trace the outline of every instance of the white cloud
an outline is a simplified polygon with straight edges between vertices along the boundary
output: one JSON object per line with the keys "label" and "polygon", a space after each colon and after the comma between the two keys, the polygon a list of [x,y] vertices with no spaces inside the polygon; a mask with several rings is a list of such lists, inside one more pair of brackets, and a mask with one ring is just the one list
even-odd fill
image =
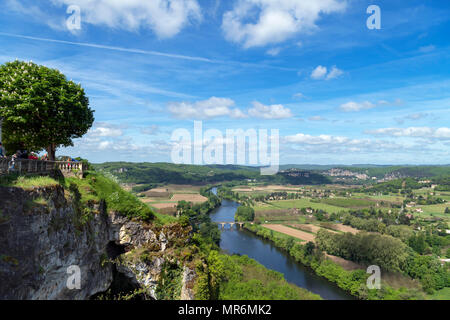
{"label": "white cloud", "polygon": [[117,29],[123,29],[131,31],[136,31],[142,28],[146,28],[151,29],[159,38],[168,38],[173,36],[180,32],[182,28],[194,21],[199,21],[202,19],[201,8],[196,0],[153,0],[149,1],[137,0],[51,0],[56,5],[76,5],[81,8],[82,18],[82,23],[86,23],[105,26]]}
{"label": "white cloud", "polygon": [[193,103],[189,102],[172,102],[168,103],[169,112],[176,118],[181,119],[209,119],[219,117],[228,116],[234,118],[244,118],[245,114],[240,110],[236,108],[232,108],[236,103],[231,99],[225,98],[212,97],[206,100],[198,101]]}
{"label": "white cloud", "polygon": [[334,65],[328,74],[326,78],[326,80],[330,80],[338,77],[344,73],[343,71],[339,69],[335,66]]}
{"label": "white cloud", "polygon": [[322,80],[320,79],[331,80],[337,78],[343,74],[344,72],[336,67],[334,65],[328,73],[328,68],[320,65],[313,70],[311,74],[311,78],[315,80]]}
{"label": "white cloud", "polygon": [[435,137],[438,138],[446,139],[450,139],[450,128],[442,127],[444,128],[440,128],[435,131]]}
{"label": "white cloud", "polygon": [[351,154],[355,156],[358,154],[371,154],[387,152],[391,153],[399,153],[403,154],[406,152],[413,153],[417,153],[417,150],[424,151],[428,149],[428,145],[422,145],[399,143],[391,141],[368,139],[356,139],[343,136],[336,136],[324,134],[315,136],[309,134],[299,133],[294,135],[284,137],[283,140],[286,144],[285,147],[298,153],[299,152],[319,154]]}
{"label": "white cloud", "polygon": [[327,68],[320,65],[319,65],[312,71],[311,76],[312,79],[319,80],[325,78],[325,77],[327,73]]}
{"label": "white cloud", "polygon": [[450,128],[446,127],[438,128],[437,129],[428,127],[410,127],[406,128],[384,128],[373,130],[369,130],[364,133],[375,135],[383,136],[400,137],[412,137],[430,139],[440,139],[445,140],[450,139]]}
{"label": "white cloud", "polygon": [[293,98],[300,99],[304,99],[305,97],[305,95],[301,93],[297,93],[293,95]]}
{"label": "white cloud", "polygon": [[350,101],[340,106],[340,110],[344,112],[358,112],[358,111],[370,109],[375,108],[376,105],[368,101],[363,102],[359,103],[352,101]]}
{"label": "white cloud", "polygon": [[123,135],[123,131],[119,128],[116,126],[104,123],[98,123],[94,128],[89,131],[88,135],[91,137],[119,137]]}
{"label": "white cloud", "polygon": [[345,137],[326,135],[313,136],[308,134],[298,133],[298,134],[285,137],[285,141],[292,143],[299,144],[319,145],[328,144],[340,144],[347,143],[351,141],[349,138]]}
{"label": "white cloud", "polygon": [[429,116],[429,114],[427,113],[413,113],[415,114],[410,114],[403,117],[404,118],[398,117],[394,118],[394,119],[398,124],[402,124],[407,120],[416,121],[420,120]]}
{"label": "white cloud", "polygon": [[346,6],[345,0],[318,0],[310,1],[288,0],[238,0],[231,11],[224,12],[222,27],[225,34],[225,38],[230,41],[241,44],[246,48],[262,46],[283,42],[298,33],[305,32],[309,32],[317,28],[316,23],[321,14],[328,14],[344,10]]}
{"label": "white cloud", "polygon": [[359,112],[357,111],[372,109],[376,107],[383,106],[383,107],[388,106],[400,106],[404,104],[404,103],[401,99],[397,99],[393,101],[392,102],[384,100],[379,100],[378,102],[374,103],[373,103],[369,101],[359,102],[351,101],[340,105],[339,109],[343,112]]}
{"label": "white cloud", "polygon": [[265,119],[278,119],[289,118],[293,116],[290,109],[285,107],[281,104],[275,105],[271,105],[267,106],[255,101],[252,108],[248,110],[248,114],[253,117]]}
{"label": "white cloud", "polygon": [[256,101],[252,103],[253,106],[247,111],[248,115],[238,108],[234,108],[235,103],[232,99],[226,98],[211,97],[210,99],[194,102],[172,102],[168,104],[168,110],[175,118],[182,119],[209,119],[226,116],[231,118],[238,119],[246,118],[249,116],[264,119],[280,119],[292,117],[291,110],[279,104],[277,105],[264,105]]}
{"label": "white cloud", "polygon": [[393,101],[381,100],[380,99],[377,103],[377,105],[382,106],[400,106],[404,104],[403,100],[399,99],[397,99]]}

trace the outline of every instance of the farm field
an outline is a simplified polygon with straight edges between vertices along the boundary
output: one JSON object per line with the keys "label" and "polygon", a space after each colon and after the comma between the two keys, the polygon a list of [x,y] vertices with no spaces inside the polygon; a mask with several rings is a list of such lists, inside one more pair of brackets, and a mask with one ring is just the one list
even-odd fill
{"label": "farm field", "polygon": [[381,200],[376,200],[368,198],[329,198],[325,199],[321,199],[320,202],[330,205],[340,207],[346,208],[357,209],[371,207],[383,207]]}
{"label": "farm field", "polygon": [[303,241],[310,242],[314,242],[315,238],[314,234],[309,233],[291,228],[283,225],[275,224],[266,224],[262,227],[275,231],[294,237]]}
{"label": "farm field", "polygon": [[159,211],[166,209],[173,209],[171,211],[176,208],[178,201],[184,201],[196,203],[201,203],[207,201],[207,198],[199,194],[201,186],[187,185],[177,185],[172,184],[165,186],[151,189],[140,194],[144,196],[140,198],[143,202],[148,204],[155,209]]}
{"label": "farm field", "polygon": [[292,224],[288,226],[290,226],[297,229],[304,231],[313,233],[317,233],[321,228],[319,226],[311,224]]}
{"label": "farm field", "polygon": [[298,208],[300,209],[309,207],[315,209],[321,209],[331,213],[334,212],[346,211],[346,209],[341,207],[325,204],[327,203],[315,202],[311,201],[310,199],[304,198],[305,199],[287,200],[282,200],[272,201],[269,203],[258,203],[255,207],[255,211],[264,210],[289,209]]}
{"label": "farm field", "polygon": [[414,213],[415,215],[424,216],[431,216],[440,217],[444,218],[449,216],[450,215],[444,213],[446,208],[450,207],[449,203],[443,203],[445,204],[427,205],[418,205],[417,208],[421,208],[423,211],[423,213]]}
{"label": "farm field", "polygon": [[270,185],[266,186],[239,186],[232,189],[232,191],[237,192],[259,192],[257,191],[270,192],[288,191],[292,192],[301,190],[303,188],[300,186],[280,185]]}
{"label": "farm field", "polygon": [[207,198],[199,194],[186,194],[182,193],[184,194],[174,194],[171,198],[170,200],[173,201],[177,202],[180,201],[186,201],[196,203],[201,203],[207,201]]}

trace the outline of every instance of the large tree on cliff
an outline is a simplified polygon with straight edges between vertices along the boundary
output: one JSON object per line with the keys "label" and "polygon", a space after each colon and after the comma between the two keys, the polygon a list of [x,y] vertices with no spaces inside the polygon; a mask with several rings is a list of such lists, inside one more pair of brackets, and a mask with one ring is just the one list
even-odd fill
{"label": "large tree on cliff", "polygon": [[62,73],[55,69],[51,69],[29,62],[16,61],[0,65],[0,120],[2,120],[3,142],[7,150],[11,151],[23,147],[30,151],[38,151],[46,149],[50,160],[55,160],[55,152],[58,147],[73,145],[73,139],[82,137],[90,128],[94,122],[93,111],[89,107],[89,101],[85,94],[84,90],[80,85],[68,80]]}

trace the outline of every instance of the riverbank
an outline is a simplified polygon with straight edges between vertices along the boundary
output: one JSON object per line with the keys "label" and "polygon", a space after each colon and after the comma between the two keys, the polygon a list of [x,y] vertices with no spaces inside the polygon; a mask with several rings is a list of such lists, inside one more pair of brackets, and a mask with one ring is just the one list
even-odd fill
{"label": "riverbank", "polygon": [[275,246],[283,250],[297,262],[306,266],[319,276],[324,278],[333,283],[356,298],[364,300],[404,300],[417,298],[415,292],[410,292],[405,288],[395,289],[385,284],[382,285],[380,290],[367,288],[367,278],[371,275],[362,270],[358,270],[348,271],[339,265],[327,258],[325,254],[321,251],[311,242],[303,244],[299,242],[296,238],[270,230],[259,225],[255,225],[245,224],[244,228],[249,231],[264,239],[270,240]]}
{"label": "riverbank", "polygon": [[[243,256],[245,255],[255,260],[266,268],[267,272],[276,271],[284,275],[284,278],[290,283],[319,295],[324,299],[329,300],[350,300],[354,299],[351,295],[345,292],[329,281],[323,278],[318,276],[301,264],[297,262],[285,252],[275,247],[270,241],[263,239],[244,229],[228,228],[227,226],[221,233],[220,248],[231,256],[235,254]],[[239,204],[234,201],[227,200],[223,200],[220,207],[213,211],[210,215],[212,221],[227,221],[234,222],[234,217]]]}

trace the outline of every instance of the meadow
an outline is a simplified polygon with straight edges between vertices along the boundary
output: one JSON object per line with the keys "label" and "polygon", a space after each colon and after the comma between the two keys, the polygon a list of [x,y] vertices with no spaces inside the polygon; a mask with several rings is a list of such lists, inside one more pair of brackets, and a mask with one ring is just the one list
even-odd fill
{"label": "meadow", "polygon": [[346,209],[344,208],[333,205],[330,205],[325,203],[312,201],[313,200],[306,198],[301,199],[289,200],[283,200],[273,201],[266,203],[258,203],[255,207],[255,211],[271,210],[278,209],[308,208],[308,207],[313,209],[322,210],[332,213],[333,212],[337,213]]}

